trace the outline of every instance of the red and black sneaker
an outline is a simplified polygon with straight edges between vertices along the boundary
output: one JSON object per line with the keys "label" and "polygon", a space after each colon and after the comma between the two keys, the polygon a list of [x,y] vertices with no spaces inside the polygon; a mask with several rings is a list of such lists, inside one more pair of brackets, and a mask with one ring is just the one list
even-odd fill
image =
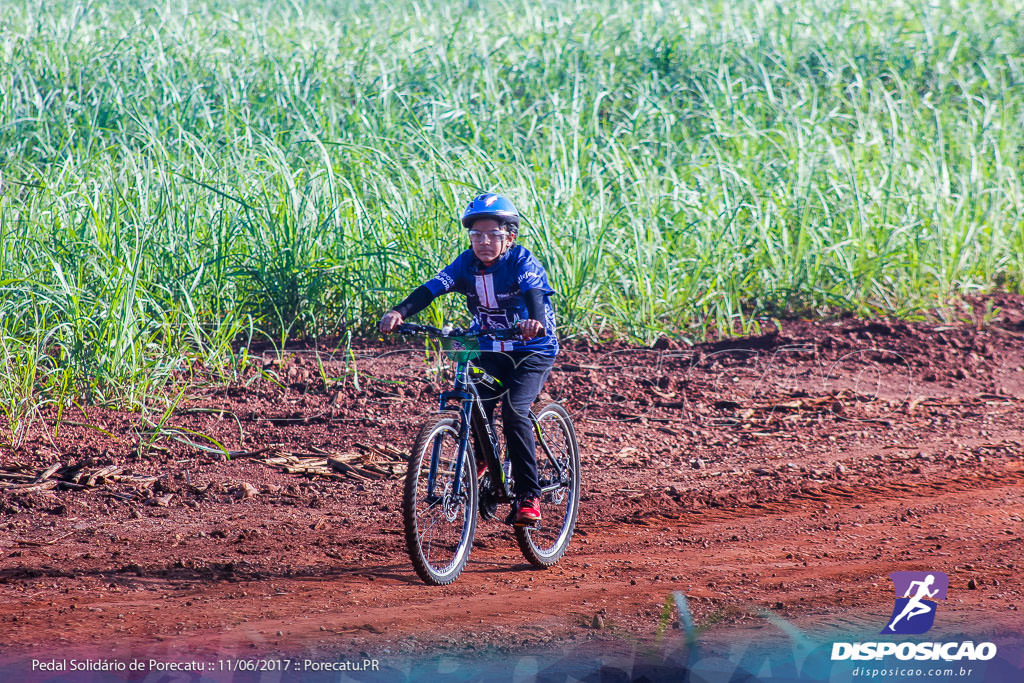
{"label": "red and black sneaker", "polygon": [[517,526],[536,526],[542,519],[540,511],[539,497],[522,499],[518,504],[514,524]]}

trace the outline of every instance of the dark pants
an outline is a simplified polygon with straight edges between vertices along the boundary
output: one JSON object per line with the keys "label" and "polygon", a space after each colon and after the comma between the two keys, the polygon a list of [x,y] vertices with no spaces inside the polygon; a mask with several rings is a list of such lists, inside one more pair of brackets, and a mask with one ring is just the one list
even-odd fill
{"label": "dark pants", "polygon": [[495,407],[500,397],[502,405],[503,430],[514,481],[514,493],[518,499],[540,497],[533,425],[529,417],[529,411],[551,370],[554,362],[554,357],[526,352],[486,352],[473,362],[486,372],[501,381],[502,386],[491,388],[479,382],[476,387],[483,401],[487,416],[492,424]]}

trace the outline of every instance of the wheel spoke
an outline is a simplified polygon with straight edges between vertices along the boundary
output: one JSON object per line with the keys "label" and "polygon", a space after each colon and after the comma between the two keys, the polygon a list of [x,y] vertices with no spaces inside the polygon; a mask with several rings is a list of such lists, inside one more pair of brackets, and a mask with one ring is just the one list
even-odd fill
{"label": "wheel spoke", "polygon": [[433,530],[436,522],[436,517],[435,520],[431,522],[430,526],[428,528],[429,536],[426,545],[427,550],[426,557],[429,566],[431,559],[431,555],[433,534]]}
{"label": "wheel spoke", "polygon": [[[406,530],[406,545],[415,569],[424,581],[435,584],[448,584],[457,577],[469,556],[475,524],[475,481],[468,480],[463,472],[458,497],[452,494],[457,482],[455,469],[458,453],[458,421],[444,416],[432,425],[421,430],[414,446],[407,475],[403,505]],[[434,466],[433,492],[428,502],[427,490],[432,458],[435,454],[439,457]]]}
{"label": "wheel spoke", "polygon": [[565,551],[573,533],[579,501],[579,482],[580,476],[577,446],[568,415],[560,408],[550,406],[539,413],[538,420],[544,446],[538,453],[538,477],[541,483],[541,507],[544,521],[535,528],[516,528],[517,540],[525,556],[533,563],[539,566],[549,566],[557,561]]}

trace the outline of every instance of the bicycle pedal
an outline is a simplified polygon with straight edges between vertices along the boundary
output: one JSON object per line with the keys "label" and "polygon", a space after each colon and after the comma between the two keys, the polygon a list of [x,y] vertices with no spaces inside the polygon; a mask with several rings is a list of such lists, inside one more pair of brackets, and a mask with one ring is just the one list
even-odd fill
{"label": "bicycle pedal", "polygon": [[532,521],[527,521],[514,521],[512,525],[515,527],[536,530],[540,529],[540,520]]}

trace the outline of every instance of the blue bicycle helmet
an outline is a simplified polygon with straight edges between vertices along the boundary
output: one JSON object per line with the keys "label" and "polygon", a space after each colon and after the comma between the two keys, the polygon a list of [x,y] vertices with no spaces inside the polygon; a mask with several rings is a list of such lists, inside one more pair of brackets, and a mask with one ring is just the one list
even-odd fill
{"label": "blue bicycle helmet", "polygon": [[476,220],[484,218],[492,218],[501,223],[511,224],[514,233],[518,231],[520,217],[512,202],[503,196],[491,193],[485,193],[477,196],[470,202],[463,213],[461,221],[464,227],[468,229]]}

